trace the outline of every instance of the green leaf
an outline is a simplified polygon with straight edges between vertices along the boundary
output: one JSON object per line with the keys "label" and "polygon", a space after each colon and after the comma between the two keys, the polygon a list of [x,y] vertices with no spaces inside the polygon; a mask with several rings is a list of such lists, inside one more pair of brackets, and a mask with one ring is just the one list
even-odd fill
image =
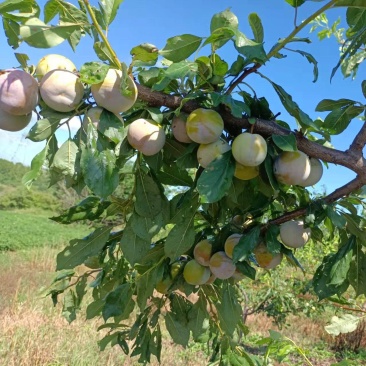
{"label": "green leaf", "polygon": [[32,184],[40,175],[42,171],[42,168],[45,162],[48,151],[48,145],[46,145],[44,149],[39,153],[35,155],[31,162],[31,168],[22,178],[22,184],[23,184],[28,188],[30,188]]}
{"label": "green leaf", "polygon": [[161,212],[162,208],[162,200],[160,190],[156,182],[150,176],[146,174],[139,168],[136,173],[136,195],[135,209],[138,214],[143,217],[147,217],[152,218]]}
{"label": "green leaf", "polygon": [[201,197],[203,202],[210,203],[215,202],[219,200],[226,195],[231,185],[231,184],[235,169],[235,162],[233,161],[231,151],[228,151],[217,158],[208,165],[199,178],[197,182],[197,189]]}
{"label": "green leaf", "polygon": [[303,128],[312,127],[317,132],[318,128],[311,118],[304,112],[302,111],[297,103],[293,101],[292,96],[287,93],[281,86],[273,82],[269,78],[260,75],[269,81],[272,85],[279,97],[283,105],[288,113],[295,118],[298,122]]}
{"label": "green leaf", "polygon": [[361,84],[362,92],[365,98],[366,98],[366,80],[363,80]]}
{"label": "green leaf", "polygon": [[258,43],[263,43],[264,39],[264,32],[261,20],[257,13],[250,13],[248,19],[249,19],[249,23],[252,30],[254,36],[254,40]]}
{"label": "green leaf", "polygon": [[161,213],[152,218],[143,217],[134,212],[130,218],[129,223],[134,233],[142,239],[150,243],[154,235],[156,235],[164,224],[163,214]]}
{"label": "green leaf", "polygon": [[255,62],[263,64],[267,61],[267,56],[262,43],[255,42],[249,39],[241,32],[238,29],[236,32],[235,47],[239,53],[243,55],[247,60],[247,62]]}
{"label": "green leaf", "polygon": [[273,141],[281,150],[286,151],[297,151],[297,143],[296,138],[294,134],[290,134],[286,135],[272,135],[272,139]]}
{"label": "green leaf", "polygon": [[159,52],[160,55],[173,62],[178,62],[182,61],[186,59],[197,50],[201,43],[202,38],[194,35],[188,34],[184,34],[182,35],[173,37],[168,39],[165,47],[161,50]]}
{"label": "green leaf", "polygon": [[346,16],[348,25],[352,28],[352,32],[354,32],[358,31],[363,28],[366,23],[366,7],[365,9],[359,8],[354,7],[356,8],[349,7],[347,10]]}
{"label": "green leaf", "polygon": [[328,132],[335,135],[342,133],[348,126],[352,119],[356,117],[364,111],[364,107],[359,107],[352,105],[350,105],[344,108],[334,110],[327,115],[325,119],[323,124],[323,128],[327,129]]}
{"label": "green leaf", "polygon": [[35,123],[27,134],[27,138],[34,142],[37,142],[42,141],[47,139],[52,135],[53,135],[59,126],[60,122],[60,120],[56,119],[50,119],[44,118],[39,120]]}
{"label": "green leaf", "polygon": [[60,215],[52,217],[50,219],[57,222],[64,224],[70,224],[70,223],[82,220],[94,220],[100,217],[110,204],[110,202],[104,201],[97,197],[89,196],[76,205],[71,207],[65,212]]}
{"label": "green leaf", "polygon": [[328,325],[324,327],[327,333],[332,335],[337,336],[340,334],[350,333],[356,330],[361,318],[350,314],[344,314],[339,317],[337,316],[333,316],[331,320],[331,324]]}
{"label": "green leaf", "polygon": [[105,78],[109,69],[109,66],[100,62],[87,62],[82,65],[80,69],[80,81],[81,81],[90,85],[95,84],[101,83]]}
{"label": "green leaf", "polygon": [[57,255],[57,263],[56,270],[71,269],[85,262],[86,259],[93,256],[98,255],[105,245],[109,237],[111,227],[102,227],[97,229],[92,233],[86,237],[82,239],[74,239],[70,241],[70,245],[64,248],[64,250]]}
{"label": "green leaf", "polygon": [[102,15],[104,20],[104,24],[107,26],[113,22],[118,11],[118,9],[123,0],[101,0],[100,3],[100,7]]}
{"label": "green leaf", "polygon": [[57,169],[64,175],[72,177],[75,172],[75,165],[77,158],[78,151],[78,147],[74,141],[68,138],[61,146],[57,151],[55,155],[53,160],[52,167]]}
{"label": "green leaf", "polygon": [[217,310],[221,328],[225,333],[226,335],[230,336],[234,333],[235,329],[241,321],[242,314],[242,310],[241,306],[238,302],[234,287],[230,285],[226,280],[223,284],[219,299],[219,302],[215,303]]}
{"label": "green leaf", "polygon": [[190,205],[180,212],[180,216],[178,217],[178,221],[174,227],[169,233],[166,239],[164,247],[165,255],[170,258],[172,263],[174,261],[191,248],[194,243],[196,234],[194,228],[194,220],[197,209],[199,204],[197,199],[192,201]]}
{"label": "green leaf", "polygon": [[132,224],[129,220],[125,229],[124,229],[122,238],[120,242],[121,248],[124,256],[132,266],[141,261],[149,251],[151,247],[151,242],[144,239],[140,237],[133,231]]}
{"label": "green leaf", "polygon": [[227,9],[214,15],[211,20],[210,27],[210,32],[212,33],[216,30],[220,28],[226,27],[234,29],[238,29],[238,19],[235,14],[231,12],[229,8]]}
{"label": "green leaf", "polygon": [[255,280],[256,274],[256,270],[246,262],[244,261],[242,262],[237,262],[236,264],[236,268],[243,274],[247,277],[253,280]]}
{"label": "green leaf", "polygon": [[366,254],[359,248],[357,248],[355,259],[351,262],[351,266],[348,275],[348,279],[351,285],[355,289],[356,297],[362,295],[366,295]]}
{"label": "green leaf", "polygon": [[273,254],[277,254],[281,252],[281,244],[278,240],[279,234],[280,234],[280,230],[279,226],[275,225],[269,225],[266,232],[265,236],[265,240],[268,251]]}
{"label": "green leaf", "polygon": [[178,165],[174,163],[170,165],[166,164],[163,165],[163,171],[160,171],[157,175],[159,179],[159,181],[163,184],[173,186],[186,186],[190,187],[194,184],[192,178],[187,171],[188,170],[183,169],[179,169]]}
{"label": "green leaf", "polygon": [[118,316],[120,320],[128,319],[134,309],[135,303],[133,299],[133,290],[130,283],[126,283],[119,286],[107,295],[105,302],[105,305],[102,312],[104,321],[107,321],[110,317],[114,317]]}
{"label": "green leaf", "polygon": [[27,61],[28,62],[30,60],[28,56],[28,55],[21,53],[14,53],[14,55],[20,64],[24,69],[28,67]]}
{"label": "green leaf", "polygon": [[253,251],[255,247],[256,247],[260,240],[260,229],[261,229],[260,225],[257,225],[248,232],[243,235],[236,246],[234,247],[233,254],[233,261],[235,262],[242,261],[248,257]]}
{"label": "green leaf", "polygon": [[237,76],[244,68],[246,64],[244,59],[241,55],[237,55],[237,60],[233,63],[228,71],[228,74],[233,76]]}
{"label": "green leaf", "polygon": [[339,0],[332,6],[335,7],[351,7],[362,8],[366,8],[366,4],[365,4],[364,0]]}
{"label": "green leaf", "polygon": [[125,137],[126,132],[124,129],[123,121],[122,121],[113,113],[109,111],[104,109],[100,116],[100,120],[98,124],[98,129],[103,135],[107,137],[116,144],[122,142]]}
{"label": "green leaf", "polygon": [[325,99],[318,103],[318,104],[315,110],[320,112],[327,111],[331,111],[339,109],[350,105],[354,105],[356,102],[352,100],[348,99],[341,99],[335,100],[329,99]]}
{"label": "green leaf", "polygon": [[210,317],[207,311],[207,303],[204,296],[200,296],[197,302],[193,305],[188,314],[188,324],[189,328],[192,332],[193,340],[197,340],[199,336],[206,332],[209,326],[209,321]]}
{"label": "green leaf", "polygon": [[179,62],[171,64],[165,71],[165,75],[170,79],[176,79],[183,78],[187,75],[191,73],[197,73],[198,69],[198,65],[194,62],[190,62],[186,60],[184,60]]}
{"label": "green leaf", "polygon": [[63,301],[62,316],[70,323],[76,319],[76,311],[77,307],[76,303],[76,299],[74,291],[70,289],[71,290],[67,291],[64,297]]}
{"label": "green leaf", "polygon": [[25,41],[29,45],[36,48],[49,48],[54,47],[60,44],[66,40],[76,30],[81,26],[70,23],[65,23],[61,25],[57,26],[50,26],[44,23],[38,18],[31,18],[22,25],[20,27],[20,33],[21,39]]}
{"label": "green leaf", "polygon": [[301,50],[292,50],[297,53],[298,53],[303,56],[308,60],[308,62],[314,65],[313,70],[314,79],[313,82],[315,82],[317,81],[319,72],[318,67],[318,63],[316,59],[311,54]]}
{"label": "green leaf", "polygon": [[130,53],[133,57],[133,63],[136,63],[136,61],[149,62],[153,61],[156,62],[158,58],[158,49],[153,45],[148,43],[144,43],[134,47],[130,52]]}
{"label": "green leaf", "polygon": [[348,287],[349,283],[347,277],[352,259],[353,250],[356,245],[356,241],[353,235],[339,250],[337,253],[325,256],[322,263],[317,269],[313,279],[313,285],[316,293],[320,300],[334,295],[343,293]]}
{"label": "green leaf", "polygon": [[204,46],[208,44],[212,44],[212,47],[216,50],[221,47],[234,37],[235,33],[235,31],[231,28],[226,27],[222,27],[214,30],[209,37],[208,36],[203,44],[203,46]]}
{"label": "green leaf", "polygon": [[103,198],[107,197],[113,193],[117,187],[119,182],[119,170],[116,164],[116,156],[113,150],[109,150],[107,149],[100,152],[93,148],[87,149],[86,147],[82,152],[80,164],[84,177],[85,184],[91,189],[93,193]]}
{"label": "green leaf", "polygon": [[20,37],[19,39],[20,31],[20,27],[18,23],[12,20],[3,17],[3,26],[7,39],[8,45],[12,47],[14,49],[18,48],[21,42]]}
{"label": "green leaf", "polygon": [[293,7],[299,7],[303,4],[304,4],[306,0],[284,0]]}

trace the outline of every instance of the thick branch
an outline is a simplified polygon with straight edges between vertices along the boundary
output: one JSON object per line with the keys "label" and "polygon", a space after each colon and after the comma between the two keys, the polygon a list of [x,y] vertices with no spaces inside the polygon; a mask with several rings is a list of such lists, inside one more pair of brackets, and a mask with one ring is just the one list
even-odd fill
{"label": "thick branch", "polygon": [[[359,177],[356,177],[355,179],[342,186],[320,200],[320,201],[326,203],[324,204],[329,204],[334,202],[343,197],[347,196],[353,192],[361,188],[364,184],[363,180]],[[301,216],[305,216],[307,208],[301,208],[290,212],[287,212],[281,216],[269,221],[268,224],[279,225],[283,223]]]}
{"label": "thick branch", "polygon": [[[346,152],[326,147],[309,140],[299,133],[293,132],[279,125],[274,121],[270,121],[257,119],[253,131],[266,137],[274,135],[285,135],[292,134],[296,137],[298,149],[310,156],[318,158],[324,161],[344,166],[357,173],[366,185],[366,162],[362,156],[356,159],[352,150]],[[139,98],[151,106],[160,107],[164,106],[174,110],[181,106],[182,98],[178,96],[168,95],[161,92],[151,91],[151,89],[141,85],[137,85],[139,94]],[[219,111],[225,122],[225,128],[230,131],[240,131],[243,129],[248,129],[252,127],[247,118],[237,118],[233,116],[228,109],[224,107]],[[196,101],[192,100],[184,104],[182,111],[189,113],[201,106]],[[356,141],[364,141],[366,132],[362,132]]]}
{"label": "thick branch", "polygon": [[357,135],[355,137],[353,141],[350,146],[350,150],[356,153],[362,153],[362,151],[366,143],[366,123],[365,121]]}

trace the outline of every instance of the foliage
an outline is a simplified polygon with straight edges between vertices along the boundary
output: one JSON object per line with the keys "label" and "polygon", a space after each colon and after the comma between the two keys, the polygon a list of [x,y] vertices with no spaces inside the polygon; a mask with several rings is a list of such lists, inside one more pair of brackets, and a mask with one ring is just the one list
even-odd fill
{"label": "foliage", "polygon": [[[336,251],[326,255],[313,276],[312,287],[319,299],[339,297],[351,287],[357,296],[366,293],[365,223],[360,213],[365,204],[363,188],[366,182],[362,151],[366,143],[365,125],[360,129],[347,152],[328,148],[332,135],[344,134],[351,121],[366,111],[364,103],[347,99],[332,100],[326,97],[318,103],[317,110],[329,112],[324,121],[313,121],[285,89],[260,71],[271,58],[283,58],[289,43],[309,43],[309,39],[296,36],[324,11],[339,6],[347,7],[347,20],[350,27],[340,59],[333,69],[332,77],[341,64],[351,73],[358,70],[353,58],[365,46],[364,1],[333,0],[323,5],[293,30],[287,38],[281,39],[269,50],[265,50],[265,30],[257,13],[249,15],[249,22],[253,35],[252,39],[240,30],[238,18],[229,9],[212,16],[208,37],[186,34],[170,37],[162,49],[145,43],[131,49],[132,61],[129,66],[119,60],[107,38],[108,30],[118,10],[121,1],[103,0],[95,8],[86,0],[74,4],[51,0],[44,7],[44,21],[39,19],[40,7],[35,1],[7,0],[0,4],[0,11],[9,45],[15,49],[23,42],[34,48],[51,48],[66,40],[75,51],[83,34],[93,37],[95,54],[101,61],[83,64],[79,73],[85,87],[85,96],[75,110],[63,113],[52,110],[42,100],[37,108],[39,119],[27,135],[30,140],[45,143],[44,149],[34,157],[31,169],[23,180],[29,187],[47,166],[53,184],[63,181],[80,194],[87,187],[89,197],[52,220],[67,224],[82,220],[94,221],[92,233],[82,239],[73,239],[57,256],[57,275],[48,292],[54,302],[63,301],[63,316],[70,322],[74,321],[87,290],[94,296],[86,311],[88,319],[102,317],[105,323],[100,329],[109,329],[99,344],[102,351],[109,345],[118,345],[124,353],[139,357],[139,362],[146,364],[155,356],[160,362],[162,346],[162,321],[175,343],[186,347],[190,339],[207,344],[211,352],[210,363],[224,365],[259,364],[259,358],[248,354],[237,336],[249,332],[242,320],[241,294],[234,278],[216,279],[213,283],[195,287],[185,282],[182,275],[183,266],[193,257],[193,246],[202,239],[210,239],[214,252],[223,251],[226,238],[233,233],[243,234],[232,255],[239,275],[253,279],[259,266],[271,268],[261,264],[261,253],[268,259],[285,257],[292,266],[304,270],[293,252],[278,240],[278,225],[295,218],[301,218],[310,230],[314,242],[322,244],[325,236],[338,241]],[[221,138],[230,144],[244,130],[257,133],[266,138],[267,156],[259,168],[259,176],[245,182],[235,177],[235,160],[230,152],[218,156],[204,169],[198,166],[196,157],[197,143],[185,144],[173,139],[171,128],[172,118],[182,112],[189,113],[200,107],[215,109],[225,122]],[[345,166],[357,174],[355,179],[326,196],[315,199],[307,188],[280,183],[272,166],[281,152],[298,150],[329,163]],[[104,110],[97,125],[81,122],[79,130],[60,145],[54,132],[75,117],[83,117],[95,103],[89,89],[101,80],[109,67],[122,70],[118,97],[131,98],[130,75],[137,81],[138,100],[133,107],[120,115],[122,122],[111,112]],[[138,118],[148,119],[162,127],[166,135],[165,145],[157,154],[147,156],[136,150],[127,138],[127,127]],[[265,97],[258,97],[251,85],[246,92],[246,78],[256,72],[273,87],[285,110],[297,121],[298,129],[292,132],[287,123],[276,120]],[[305,353],[290,341],[274,333],[262,342],[267,345],[266,362],[270,353],[275,352],[280,359],[295,349],[308,362]],[[230,66],[217,52],[227,43],[237,54],[237,60]],[[313,65],[313,79],[317,80],[318,68],[316,59],[307,51],[296,50]],[[23,69],[32,73],[34,68],[25,54],[15,54]],[[84,264],[90,268],[75,279],[74,267]],[[158,283],[168,283],[165,294],[157,293]],[[293,7],[301,6],[305,1],[286,1]],[[256,253],[256,248],[265,246],[266,252]],[[180,269],[173,275],[173,267],[176,263]],[[130,188],[127,177],[133,178]],[[364,81],[361,89],[366,95]],[[277,312],[284,306],[279,302]]]}

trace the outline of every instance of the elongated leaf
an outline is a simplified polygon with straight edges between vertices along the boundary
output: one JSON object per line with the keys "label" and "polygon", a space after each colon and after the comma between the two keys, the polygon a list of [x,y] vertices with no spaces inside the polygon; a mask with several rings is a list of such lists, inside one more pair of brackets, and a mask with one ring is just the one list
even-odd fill
{"label": "elongated leaf", "polygon": [[106,298],[105,305],[102,314],[105,321],[111,317],[118,316],[122,320],[129,318],[130,315],[134,308],[135,304],[133,297],[133,290],[130,283],[126,283],[119,286],[111,292],[110,292]]}
{"label": "elongated leaf", "polygon": [[19,37],[20,31],[20,27],[18,23],[12,20],[11,20],[4,17],[2,19],[3,23],[3,27],[7,38],[8,45],[12,47],[14,49],[18,48],[21,42],[20,38]]}
{"label": "elongated leaf", "polygon": [[259,242],[260,238],[260,225],[256,226],[247,233],[242,236],[238,243],[234,248],[233,253],[233,260],[234,262],[241,261],[245,260],[253,251]]}
{"label": "elongated leaf", "polygon": [[324,121],[323,127],[327,129],[330,133],[335,135],[343,132],[348,126],[352,119],[356,117],[365,110],[363,107],[359,107],[352,105],[345,107],[345,108],[334,110],[328,114]]}
{"label": "elongated leaf", "polygon": [[291,134],[287,135],[272,135],[272,139],[273,141],[281,150],[286,151],[297,151],[297,143],[296,138],[294,134]]}
{"label": "elongated leaf", "polygon": [[246,37],[243,33],[238,30],[236,32],[235,47],[239,53],[246,57],[248,62],[257,62],[263,64],[267,61],[267,57],[262,44],[251,40]]}
{"label": "elongated leaf", "polygon": [[75,30],[79,29],[79,25],[65,23],[61,25],[57,26],[50,26],[44,23],[40,20],[36,18],[32,18],[26,22],[20,28],[20,35],[23,40],[28,44],[33,47],[38,48],[49,48],[54,47],[60,44],[66,40]]}
{"label": "elongated leaf", "polygon": [[307,59],[309,63],[313,64],[313,73],[314,77],[313,82],[315,82],[317,81],[319,72],[318,67],[318,63],[314,56],[307,52],[300,50],[294,50],[294,52],[296,52],[303,56]]}
{"label": "elongated leaf", "polygon": [[56,270],[71,269],[85,262],[86,259],[93,256],[98,255],[99,253],[105,245],[109,237],[111,227],[102,227],[97,229],[92,233],[83,239],[75,239],[70,241],[70,245],[57,255],[57,265]]}
{"label": "elongated leaf", "polygon": [[186,186],[190,187],[194,184],[192,178],[187,171],[188,170],[179,169],[178,165],[174,163],[171,165],[164,164],[163,169],[163,171],[160,171],[157,175],[161,183],[173,186]]}
{"label": "elongated leaf", "polygon": [[42,168],[45,162],[48,151],[48,145],[46,145],[46,147],[32,159],[31,164],[31,168],[22,178],[22,182],[26,187],[30,188],[33,182],[38,178],[42,171]]}
{"label": "elongated leaf", "polygon": [[335,7],[353,7],[362,8],[366,8],[366,5],[364,1],[362,0],[339,0],[332,6]]}
{"label": "elongated leaf", "polygon": [[72,177],[75,172],[75,165],[77,158],[78,151],[78,147],[74,141],[68,138],[61,146],[57,151],[54,157],[52,167],[56,168],[64,175]]}
{"label": "elongated leaf", "polygon": [[198,67],[197,63],[193,62],[189,62],[185,60],[178,62],[171,65],[165,70],[165,74],[167,78],[173,79],[184,78],[187,74],[192,73],[197,73],[198,69]]}
{"label": "elongated leaf", "polygon": [[70,224],[70,223],[82,220],[94,220],[100,217],[110,204],[110,202],[100,200],[100,198],[92,196],[89,196],[76,205],[71,207],[65,212],[58,216],[52,217],[50,219],[57,222],[65,224]]}
{"label": "elongated leaf", "polygon": [[365,98],[366,98],[366,80],[363,80],[361,86],[362,84],[362,92]]}
{"label": "elongated leaf", "polygon": [[157,234],[163,225],[164,221],[163,214],[161,213],[152,218],[143,217],[134,212],[132,216],[130,217],[129,222],[134,233],[138,236],[145,241],[150,242],[153,236]]}
{"label": "elongated leaf", "polygon": [[322,264],[317,269],[313,279],[313,285],[316,293],[320,300],[330,296],[344,292],[347,288],[349,284],[347,278],[352,258],[352,253],[356,243],[355,237],[353,235],[339,250],[337,253],[325,257]]}
{"label": "elongated leaf", "polygon": [[235,169],[235,162],[233,161],[231,151],[228,151],[211,162],[203,172],[199,178],[197,184],[197,189],[202,198],[203,202],[210,203],[215,202],[219,200],[226,195],[231,185],[231,184]]}
{"label": "elongated leaf", "polygon": [[101,10],[102,16],[103,14],[104,24],[107,26],[112,23],[115,18],[116,15],[119,7],[123,0],[101,0],[100,2]]}
{"label": "elongated leaf", "polygon": [[194,35],[188,34],[184,34],[182,35],[173,37],[168,39],[165,47],[161,50],[159,52],[160,55],[173,62],[178,62],[182,61],[186,59],[197,50],[200,45],[202,41],[202,38]]}
{"label": "elongated leaf", "polygon": [[83,149],[80,162],[86,185],[97,195],[103,198],[105,198],[112,194],[118,186],[119,178],[119,170],[116,164],[116,156],[112,150],[105,150],[100,152],[94,149]]}
{"label": "elongated leaf", "polygon": [[138,214],[143,217],[147,217],[152,218],[156,216],[162,209],[162,200],[160,191],[158,186],[154,180],[140,169],[136,173],[136,196],[135,209]]}
{"label": "elongated leaf", "polygon": [[222,290],[219,301],[216,305],[217,310],[221,328],[227,335],[231,336],[235,330],[235,329],[241,321],[242,309],[240,305],[237,300],[234,287],[229,284],[226,281],[223,285]]}
{"label": "elongated leaf", "polygon": [[250,13],[248,19],[249,19],[249,23],[251,27],[254,36],[254,40],[258,43],[262,43],[264,40],[264,32],[261,20],[257,13]]}
{"label": "elongated leaf", "polygon": [[318,103],[318,104],[316,108],[316,111],[322,112],[323,111],[331,111],[342,108],[343,107],[355,104],[356,102],[352,100],[348,99],[341,99],[335,100],[329,99],[325,99]]}
{"label": "elongated leaf", "polygon": [[280,231],[279,226],[273,225],[269,225],[265,235],[265,240],[268,251],[273,254],[276,254],[280,253],[281,249],[281,244],[277,239],[279,235]]}
{"label": "elongated leaf", "polygon": [[120,242],[121,248],[124,256],[132,266],[137,263],[141,262],[141,261],[151,248],[151,244],[150,241],[145,240],[137,235],[133,230],[130,221],[129,222],[124,230],[122,238]]}
{"label": "elongated leaf", "polygon": [[210,317],[207,311],[207,304],[204,296],[200,296],[198,301],[193,305],[188,314],[188,320],[189,320],[188,324],[189,328],[192,332],[193,337],[195,340],[206,331],[209,325],[209,319]]}
{"label": "elongated leaf", "polygon": [[342,333],[342,334],[346,333],[350,333],[356,330],[361,318],[350,314],[344,314],[340,317],[336,316],[333,316],[331,320],[331,324],[328,325],[324,327],[327,332],[328,333],[332,335],[337,336]]}
{"label": "elongated leaf", "polygon": [[270,82],[278,95],[283,105],[289,114],[293,116],[303,128],[310,127],[314,128],[316,132],[318,129],[317,125],[313,121],[306,113],[302,111],[297,103],[293,101],[292,96],[285,91],[281,86],[273,82],[269,78],[262,76]]}
{"label": "elongated leaf", "polygon": [[209,37],[208,36],[203,44],[203,46],[204,46],[208,44],[212,44],[212,47],[216,50],[221,47],[234,37],[235,33],[235,31],[231,28],[227,27],[223,27],[214,30]]}
{"label": "elongated leaf", "polygon": [[56,130],[59,126],[60,120],[43,118],[43,119],[38,120],[37,122],[31,129],[28,133],[27,138],[28,138],[32,141],[37,142],[42,141],[49,138]]}
{"label": "elongated leaf", "polygon": [[366,256],[360,248],[356,252],[356,258],[352,261],[350,269],[348,276],[349,281],[351,285],[355,290],[357,296],[362,295],[362,294],[366,295]]}

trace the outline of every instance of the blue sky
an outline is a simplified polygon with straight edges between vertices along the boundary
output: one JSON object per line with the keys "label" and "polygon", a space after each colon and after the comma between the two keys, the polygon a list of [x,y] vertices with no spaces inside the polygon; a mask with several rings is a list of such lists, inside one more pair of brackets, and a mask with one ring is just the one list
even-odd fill
{"label": "blue sky", "polygon": [[[188,33],[204,37],[209,35],[209,28],[212,15],[229,8],[239,17],[239,29],[250,38],[252,34],[247,20],[250,13],[255,12],[261,17],[265,32],[265,48],[267,52],[279,38],[286,37],[294,28],[294,10],[283,0],[245,0],[237,1],[188,0],[182,1],[160,0],[126,0],[121,4],[119,12],[108,33],[110,41],[120,59],[128,64],[131,60],[130,51],[136,45],[146,42],[154,44],[160,49],[164,47],[167,37]],[[319,63],[319,80],[313,84],[312,66],[299,54],[289,53],[287,58],[281,60],[273,59],[260,71],[286,90],[300,106],[307,113],[314,119],[323,115],[315,111],[315,107],[322,98],[348,98],[358,100],[364,103],[360,85],[362,80],[361,76],[366,70],[365,64],[360,67],[358,80],[344,79],[339,71],[330,83],[329,79],[331,71],[338,59],[339,53],[335,38],[318,42],[315,34],[309,34],[309,28],[305,28],[298,36],[309,37],[314,41],[310,45],[303,43],[292,44],[290,48],[299,49],[312,53]],[[25,139],[27,129],[17,133],[13,133],[0,130],[0,157],[29,165],[32,157],[44,147],[44,143],[34,143]],[[98,60],[93,51],[91,39],[85,37],[81,42],[75,54],[66,43],[52,49],[32,49],[23,43],[15,52],[26,53],[30,58],[30,63],[36,64],[40,58],[49,53],[60,53],[71,59],[78,68],[85,62]],[[266,96],[274,113],[281,112],[281,119],[295,126],[293,118],[287,115],[277,96],[268,83],[256,75],[251,75],[246,80],[256,91],[258,96]],[[353,172],[343,169],[331,167],[325,174],[320,184],[325,184],[328,192],[341,185],[354,176]],[[333,137],[332,142],[337,149],[347,149],[360,124],[360,120],[354,120],[344,134]],[[3,32],[0,32],[0,45],[2,52],[0,63],[0,69],[18,66],[12,50],[7,44]],[[298,24],[326,2],[308,2],[298,9],[297,23]],[[236,59],[237,55],[232,47],[225,46],[218,54],[230,64]],[[330,22],[345,14],[344,8],[327,11]],[[67,131],[59,131],[58,140],[67,139]],[[201,55],[208,53],[210,48],[203,48]],[[97,1],[91,1],[92,5],[96,5]],[[46,1],[39,1],[42,6]]]}

